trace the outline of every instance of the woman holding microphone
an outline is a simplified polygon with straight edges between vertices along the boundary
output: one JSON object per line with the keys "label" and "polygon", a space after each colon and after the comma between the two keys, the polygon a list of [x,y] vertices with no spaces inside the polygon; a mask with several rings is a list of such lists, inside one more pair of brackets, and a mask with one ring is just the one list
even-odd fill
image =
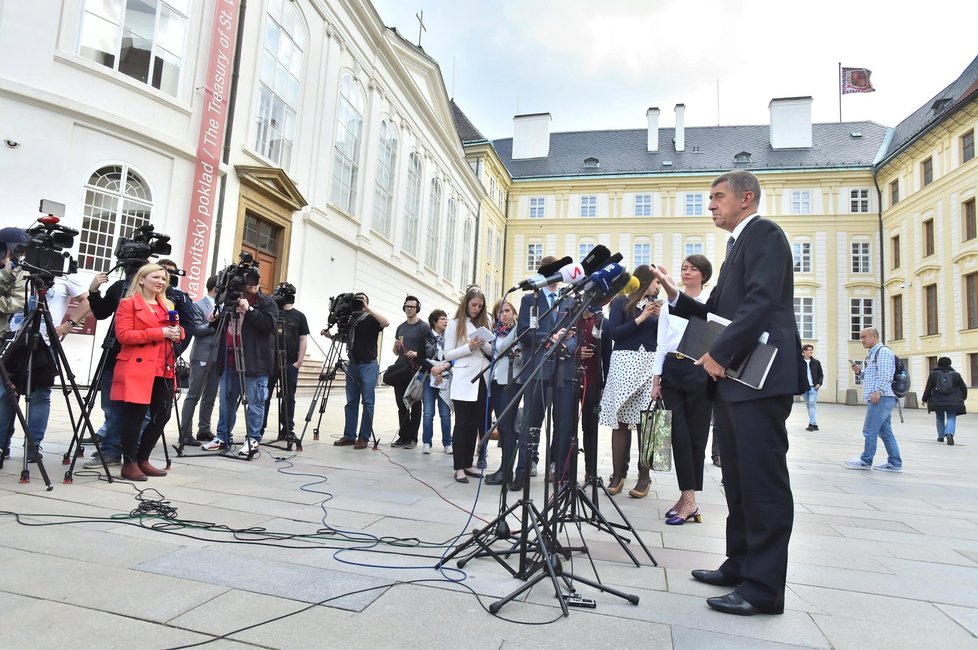
{"label": "woman holding microphone", "polygon": [[[156,264],[146,264],[139,269],[116,312],[115,332],[121,348],[117,358],[111,391],[111,399],[122,403],[121,414],[123,464],[121,470],[122,478],[135,481],[146,481],[148,476],[165,476],[166,472],[149,464],[149,457],[169,419],[174,395],[174,381],[175,357],[173,344],[183,339],[183,332],[172,306],[165,298],[165,290],[169,283],[169,275],[163,267]],[[148,409],[150,419],[142,429]]]}

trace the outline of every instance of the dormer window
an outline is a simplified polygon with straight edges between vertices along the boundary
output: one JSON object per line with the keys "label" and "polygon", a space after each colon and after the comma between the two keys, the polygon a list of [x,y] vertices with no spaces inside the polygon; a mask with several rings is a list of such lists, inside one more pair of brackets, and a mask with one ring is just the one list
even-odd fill
{"label": "dormer window", "polygon": [[734,159],[735,163],[742,164],[747,164],[751,162],[751,152],[743,151],[735,155]]}
{"label": "dormer window", "polygon": [[931,107],[935,114],[940,112],[944,110],[951,102],[951,98],[940,98],[935,100]]}
{"label": "dormer window", "polygon": [[593,157],[589,157],[584,160],[584,168],[598,168],[600,164],[598,159]]}

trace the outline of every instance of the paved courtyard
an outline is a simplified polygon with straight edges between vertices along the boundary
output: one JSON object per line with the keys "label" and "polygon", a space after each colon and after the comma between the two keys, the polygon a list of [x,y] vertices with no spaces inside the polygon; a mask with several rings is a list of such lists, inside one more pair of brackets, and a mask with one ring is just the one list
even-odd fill
{"label": "paved courtyard", "polygon": [[[170,476],[145,483],[107,482],[97,472],[77,467],[73,484],[64,484],[61,460],[70,438],[67,412],[58,394],[43,452],[55,489],[47,491],[34,465],[30,484],[19,484],[21,448],[0,471],[0,605],[4,648],[58,648],[80,644],[102,648],[249,647],[278,648],[573,648],[577,647],[670,648],[978,648],[978,450],[972,416],[961,417],[956,446],[937,444],[931,417],[922,410],[905,411],[906,423],[894,425],[906,467],[902,474],[849,470],[841,463],[861,450],[862,406],[819,405],[820,432],[806,432],[805,406],[798,402],[789,421],[791,468],[796,514],[789,561],[787,607],[784,616],[739,618],[710,611],[704,598],[726,592],[691,580],[690,569],[715,567],[723,560],[725,508],[719,468],[707,464],[705,490],[698,496],[704,523],[669,527],[662,516],[678,497],[674,473],[656,473],[649,498],[635,500],[622,493],[614,498],[658,562],[655,568],[634,541],[628,546],[642,562],[637,568],[612,536],[589,525],[567,527],[559,539],[574,547],[586,542],[591,558],[576,552],[563,568],[640,598],[638,606],[578,582],[579,593],[597,603],[594,609],[573,608],[565,619],[547,579],[491,615],[488,606],[523,585],[492,558],[471,559],[461,571],[450,561],[443,573],[432,568],[459,537],[491,520],[499,510],[499,488],[454,483],[450,455],[389,448],[397,417],[390,389],[378,392],[378,450],[332,447],[342,425],[342,394],[332,393],[318,442],[310,425],[301,454],[267,447],[250,463],[218,457],[173,456]],[[600,473],[610,474],[610,431],[602,429]],[[139,506],[156,513],[161,500],[175,518],[130,516]],[[617,522],[614,506],[602,494],[598,501],[602,514]],[[534,503],[543,506],[543,471],[533,484]],[[499,450],[491,443],[489,468],[498,466]],[[309,396],[298,400],[304,415]],[[164,464],[160,448],[153,462]]]}

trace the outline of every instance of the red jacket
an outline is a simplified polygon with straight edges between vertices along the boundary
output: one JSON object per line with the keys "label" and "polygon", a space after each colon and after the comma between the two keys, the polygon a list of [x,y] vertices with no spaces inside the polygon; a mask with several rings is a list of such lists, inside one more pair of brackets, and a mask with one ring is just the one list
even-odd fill
{"label": "red jacket", "polygon": [[[150,404],[153,384],[162,360],[166,369],[163,376],[171,379],[174,375],[174,358],[172,345],[163,336],[162,326],[158,317],[138,294],[120,301],[115,317],[115,332],[121,347],[116,362],[110,396],[112,400],[123,401],[138,404]],[[162,298],[158,298],[158,302],[167,311],[173,308]],[[184,333],[181,327],[181,340]]]}

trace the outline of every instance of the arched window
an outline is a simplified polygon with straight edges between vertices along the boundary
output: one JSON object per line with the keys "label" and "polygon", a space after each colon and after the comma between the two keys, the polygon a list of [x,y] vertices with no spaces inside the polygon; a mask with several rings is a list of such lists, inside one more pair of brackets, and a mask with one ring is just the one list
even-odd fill
{"label": "arched window", "polygon": [[254,145],[257,152],[285,170],[289,170],[295,135],[304,42],[304,35],[297,10],[292,3],[271,2],[267,16],[259,76],[255,139]]}
{"label": "arched window", "polygon": [[421,202],[422,180],[422,165],[420,157],[417,153],[411,153],[409,161],[403,239],[402,247],[404,251],[416,257],[418,249],[418,232]]}
{"label": "arched window", "polygon": [[150,223],[153,204],[151,194],[147,185],[140,175],[124,164],[102,167],[92,174],[86,185],[82,230],[80,234],[79,268],[105,273],[112,266],[115,247],[120,238],[129,238],[137,227]]}
{"label": "arched window", "polygon": [[445,245],[445,252],[442,275],[446,278],[450,279],[453,271],[456,246],[457,203],[454,198],[449,198],[448,202]]}
{"label": "arched window", "polygon": [[340,96],[337,114],[337,126],[335,136],[334,164],[330,200],[341,209],[353,215],[355,210],[359,169],[360,149],[363,125],[363,112],[365,104],[365,97],[360,85],[349,73],[343,73],[340,84]]}
{"label": "arched window", "polygon": [[397,129],[391,121],[386,119],[381,122],[379,133],[379,150],[372,226],[373,230],[388,238],[391,234],[391,224],[393,208],[393,199],[398,143]]}
{"label": "arched window", "polygon": [[441,209],[442,197],[442,187],[439,180],[433,178],[431,182],[429,201],[429,215],[427,227],[427,239],[425,251],[425,266],[434,271],[437,271],[437,263],[439,243]]}
{"label": "arched window", "polygon": [[461,261],[462,259],[460,285],[465,286],[470,282],[470,265],[473,253],[472,248],[472,232],[473,228],[471,219],[466,219],[463,229],[463,235]]}

